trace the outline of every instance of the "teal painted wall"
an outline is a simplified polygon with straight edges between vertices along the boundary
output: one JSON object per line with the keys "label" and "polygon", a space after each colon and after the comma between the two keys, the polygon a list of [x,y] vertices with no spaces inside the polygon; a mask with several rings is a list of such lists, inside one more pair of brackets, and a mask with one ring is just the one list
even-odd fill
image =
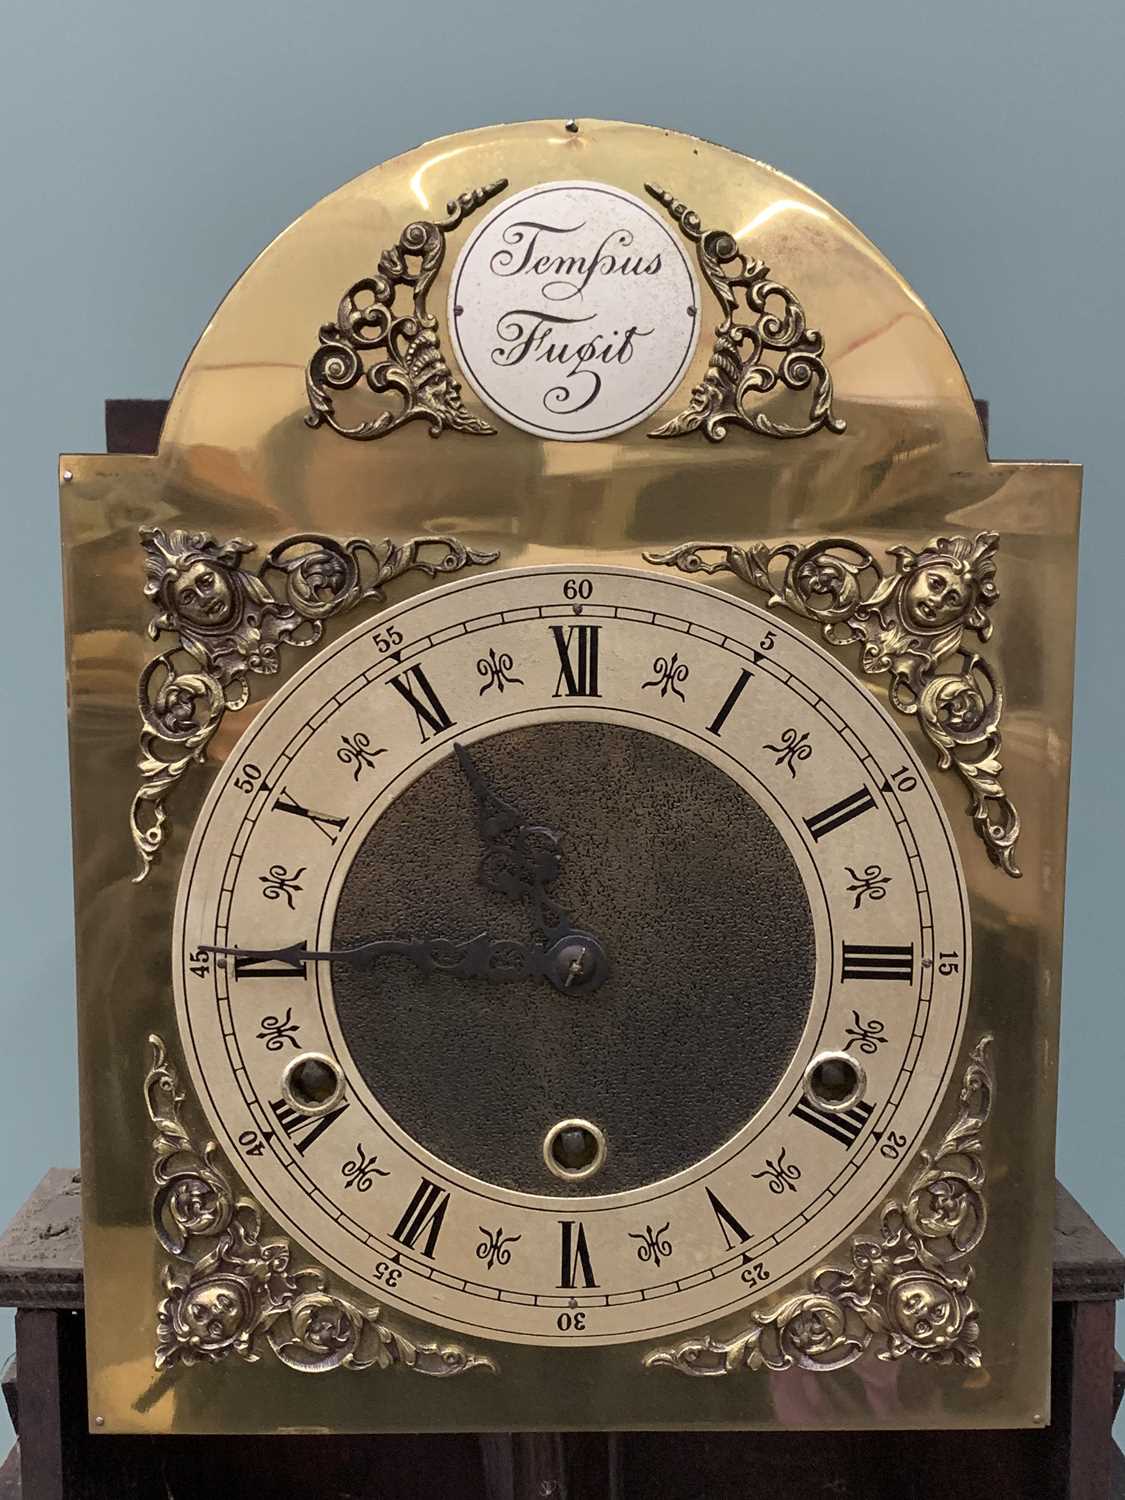
{"label": "teal painted wall", "polygon": [[[354,174],[431,136],[498,120],[595,115],[654,122],[705,136],[769,161],[818,190],[859,224],[901,270],[945,326],[976,392],[991,399],[994,456],[1077,459],[1086,466],[1059,1137],[1059,1175],[1110,1233],[1124,1243],[1121,932],[1125,809],[1120,790],[1123,707],[1120,603],[1125,514],[1120,484],[1123,202],[1120,180],[1125,12],[1118,1],[873,0],[777,7],[713,0],[708,4],[414,0],[413,5],[195,0],[193,4],[9,0],[0,10],[0,492],[4,546],[0,882],[0,1220],[7,1220],[47,1167],[78,1159],[68,821],[55,454],[103,448],[103,397],[168,394],[197,334],[241,267],[307,206]],[[13,1342],[0,1324],[0,1354]]]}

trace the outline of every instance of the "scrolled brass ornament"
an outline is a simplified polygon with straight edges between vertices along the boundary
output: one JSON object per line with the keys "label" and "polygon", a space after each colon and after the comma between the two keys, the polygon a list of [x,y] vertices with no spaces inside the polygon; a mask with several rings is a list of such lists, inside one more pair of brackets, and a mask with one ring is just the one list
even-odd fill
{"label": "scrolled brass ornament", "polygon": [[136,881],[144,880],[167,838],[166,797],[193,764],[200,763],[226,712],[242,710],[250,698],[250,676],[277,674],[281,644],[307,649],[320,642],[326,621],[364,603],[384,601],[384,586],[411,570],[433,577],[496,561],[499,552],[474,550],[451,536],[417,536],[403,543],[352,538],[342,542],[310,531],[276,543],[254,573],[243,565],[257,545],[237,537],[223,542],[204,532],[142,527],[139,535],[145,554],[145,594],[158,610],[146,628],[151,639],[174,635],[178,645],[154,657],[140,673],[137,705],[142,722],[139,762],[143,780],[132,801],[129,824],[140,863]]}
{"label": "scrolled brass ornament", "polygon": [[969,1293],[973,1270],[963,1261],[982,1241],[987,1222],[986,1177],[981,1131],[990,1116],[995,1085],[991,1059],[991,1036],[985,1035],[974,1047],[962,1079],[959,1113],[933,1153],[924,1152],[905,1199],[888,1201],[880,1216],[880,1238],[851,1240],[851,1266],[817,1270],[808,1289],[786,1298],[770,1310],[752,1313],[750,1326],[729,1341],[708,1336],[649,1351],[643,1360],[646,1368],[668,1368],[687,1375],[719,1376],[742,1371],[802,1369],[824,1373],[845,1367],[870,1352],[886,1362],[907,1357],[926,1364],[981,1366],[978,1309]]}
{"label": "scrolled brass ornament", "polygon": [[823,637],[833,648],[861,645],[860,668],[866,675],[890,676],[888,699],[897,712],[914,717],[937,752],[939,769],[956,771],[970,792],[973,823],[991,861],[1012,877],[1020,876],[1014,853],[1020,830],[1019,813],[1001,784],[1001,721],[1005,703],[1002,685],[989,662],[963,644],[968,631],[985,643],[992,634],[991,609],[999,598],[995,577],[999,538],[996,532],[980,532],[973,536],[933,537],[920,552],[904,545],[887,549],[897,566],[888,574],[866,547],[849,539],[828,538],[805,545],[789,542],[778,545],[688,542],[664,552],[645,552],[646,561],[692,574],[730,572],[767,595],[770,607],[783,607],[820,624]]}
{"label": "scrolled brass ornament", "polygon": [[263,1239],[260,1211],[249,1198],[236,1197],[216,1158],[215,1141],[198,1144],[181,1119],[185,1097],[160,1036],[150,1034],[151,1062],[143,1085],[148,1115],[155,1128],[153,1222],[158,1242],[170,1258],[160,1275],[164,1296],[157,1306],[156,1369],[236,1358],[255,1363],[268,1348],[284,1365],[307,1374],[342,1368],[362,1370],[400,1365],[422,1375],[450,1376],[476,1369],[497,1370],[494,1360],[454,1345],[420,1344],[384,1322],[379,1306],[364,1306],[333,1291],[321,1268],[292,1266],[290,1244],[285,1238]]}
{"label": "scrolled brass ornament", "polygon": [[[689,407],[648,434],[654,438],[675,438],[699,430],[712,442],[721,442],[732,425],[772,438],[801,438],[823,429],[839,436],[848,424],[832,412],[833,381],[824,357],[824,339],[820,332],[808,326],[804,308],[794,292],[771,277],[769,265],[741,254],[736,238],[726,230],[704,230],[700,216],[662,188],[646,182],[646,192],[664,206],[686,237],[695,244],[699,268],[723,310],[704,379],[692,390]],[[812,388],[807,420],[799,424],[780,421],[751,406],[780,386],[796,393]],[[742,292],[753,321],[739,321],[738,292]]]}
{"label": "scrolled brass ornament", "polygon": [[[306,365],[307,425],[314,428],[326,424],[343,437],[366,441],[383,437],[414,420],[425,421],[433,438],[447,429],[473,435],[494,435],[495,428],[470,414],[462,402],[460,388],[443,354],[436,317],[427,310],[427,294],[444,261],[446,236],[469,215],[508,186],[505,178],[466,192],[446,204],[446,219],[413,221],[404,228],[396,244],[381,253],[376,274],[359,279],[342,295],[335,322],[320,327],[319,346]],[[373,394],[398,396],[398,410],[384,408],[374,417],[349,425],[339,420],[332,393],[352,390],[362,380]],[[411,311],[395,314],[395,302],[399,286],[411,290]],[[386,357],[368,365],[363,360],[380,354]]]}

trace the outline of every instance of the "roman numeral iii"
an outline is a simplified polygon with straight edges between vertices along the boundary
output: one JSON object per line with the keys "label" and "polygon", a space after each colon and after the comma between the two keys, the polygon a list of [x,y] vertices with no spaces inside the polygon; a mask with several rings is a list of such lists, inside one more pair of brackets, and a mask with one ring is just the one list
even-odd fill
{"label": "roman numeral iii", "polygon": [[560,669],[553,697],[561,696],[600,697],[598,682],[599,625],[576,625],[567,627],[550,626],[560,661]]}
{"label": "roman numeral iii", "polygon": [[830,805],[812,817],[803,819],[814,840],[818,841],[825,836],[876,806],[868,789],[864,786],[855,792],[835,803]]}
{"label": "roman numeral iii", "polygon": [[450,728],[455,722],[448,713],[438,696],[421,666],[414,666],[401,673],[388,679],[389,683],[410,705],[414,711],[422,743]]}
{"label": "roman numeral iii", "polygon": [[859,945],[843,942],[842,947],[841,970],[841,980],[890,981],[913,982],[914,968],[914,946]]}

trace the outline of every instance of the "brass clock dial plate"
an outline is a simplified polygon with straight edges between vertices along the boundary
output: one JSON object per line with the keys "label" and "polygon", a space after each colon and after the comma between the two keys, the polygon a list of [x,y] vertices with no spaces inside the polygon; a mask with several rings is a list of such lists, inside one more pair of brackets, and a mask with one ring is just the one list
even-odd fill
{"label": "brass clock dial plate", "polygon": [[[963,1029],[972,958],[965,891],[951,830],[925,770],[890,717],[844,667],[776,616],[695,583],[617,568],[506,570],[448,585],[364,623],[327,648],[278,693],[229,756],[201,814],[184,862],[172,950],[182,1046],[200,1099],[227,1154],[257,1198],[325,1265],[389,1304],[481,1337],[549,1344],[608,1344],[686,1329],[746,1303],[813,1262],[872,1210],[919,1143],[951,1072]],[[594,933],[608,957],[608,978],[595,991],[567,993],[536,974],[504,979],[425,972],[405,954],[383,954],[364,966],[303,958],[409,932],[452,948],[484,933],[492,944],[527,942],[536,919],[525,903],[482,887],[478,799],[457,765],[456,745],[503,799],[557,839],[562,873],[551,890],[577,929]],[[561,1182],[543,1163],[542,1138],[563,1117],[588,1118],[606,1137],[606,1164],[591,1182]],[[344,1083],[325,1107],[302,1112],[282,1086],[285,1069],[306,1052],[333,1060]],[[808,1093],[806,1073],[832,1052],[854,1060],[861,1091],[842,1108]],[[244,959],[219,947],[285,955]]]}
{"label": "brass clock dial plate", "polygon": [[96,1432],[444,1431],[761,1427],[1004,1427],[1048,1420],[1053,1139],[1080,471],[1074,465],[992,462],[964,375],[934,317],[861,232],[815,193],[761,163],[679,133],[607,121],[543,121],[467,131],[373,168],[308,211],[238,280],[191,352],[153,454],[65,455],[60,464],[76,881],[89,1411]]}

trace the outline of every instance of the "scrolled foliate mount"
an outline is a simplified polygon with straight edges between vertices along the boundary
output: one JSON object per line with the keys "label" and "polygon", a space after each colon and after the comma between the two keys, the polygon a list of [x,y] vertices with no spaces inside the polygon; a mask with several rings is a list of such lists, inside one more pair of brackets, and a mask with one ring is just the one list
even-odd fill
{"label": "scrolled foliate mount", "polygon": [[[646,191],[666,209],[688,240],[694,243],[701,271],[724,313],[716,331],[709,364],[702,381],[692,390],[688,408],[648,434],[654,438],[675,438],[699,430],[712,442],[722,441],[732,425],[772,438],[802,438],[821,430],[842,435],[847,423],[832,412],[833,384],[821,332],[808,326],[804,309],[793,290],[771,278],[769,265],[741,254],[736,238],[728,230],[704,230],[699,215],[662,188],[646,183]],[[780,386],[794,392],[811,391],[807,420],[797,424],[776,420],[753,405]],[[740,321],[738,295],[741,291],[751,320]]]}
{"label": "scrolled foliate mount", "polygon": [[977,1307],[968,1293],[973,1274],[965,1259],[982,1241],[987,1222],[982,1130],[990,1115],[994,1090],[990,1036],[986,1035],[974,1047],[963,1076],[958,1114],[933,1153],[923,1152],[904,1199],[887,1201],[880,1215],[878,1239],[852,1239],[850,1266],[818,1269],[807,1289],[790,1296],[768,1311],[753,1313],[750,1326],[729,1340],[693,1339],[651,1351],[643,1358],[646,1368],[666,1368],[695,1376],[719,1376],[744,1371],[800,1369],[824,1373],[847,1366],[872,1351],[884,1362],[908,1357],[919,1362],[976,1367],[982,1364]]}
{"label": "scrolled foliate mount", "polygon": [[[343,437],[364,441],[381,438],[415,420],[425,421],[433,438],[447,429],[472,435],[495,435],[495,428],[470,414],[462,402],[460,385],[453,375],[442,350],[437,318],[428,310],[427,296],[444,260],[447,235],[480,206],[508,187],[506,178],[465,193],[447,203],[445,220],[418,220],[406,225],[394,246],[382,251],[375,274],[358,279],[341,297],[335,322],[320,327],[319,345],[306,366],[307,425],[314,428],[326,424]],[[348,426],[338,419],[333,393],[351,391],[362,380],[374,395],[398,397],[398,409],[384,407],[373,417]],[[395,303],[399,287],[409,288],[412,298],[410,311],[395,313]]]}
{"label": "scrolled foliate mount", "polygon": [[164,1296],[157,1307],[156,1369],[221,1361],[232,1357],[255,1363],[268,1351],[289,1368],[312,1374],[343,1368],[357,1371],[398,1365],[419,1374],[442,1377],[498,1368],[491,1358],[454,1345],[419,1344],[385,1322],[378,1306],[364,1306],[333,1290],[325,1273],[318,1266],[294,1267],[290,1243],[285,1238],[263,1239],[261,1213],[251,1199],[237,1196],[216,1160],[216,1142],[198,1143],[182,1121],[181,1108],[185,1098],[160,1036],[150,1035],[151,1062],[143,1085],[148,1115],[155,1130],[152,1215],[156,1237],[169,1258],[160,1277]]}
{"label": "scrolled foliate mount", "polygon": [[783,607],[820,624],[824,641],[837,648],[860,644],[860,668],[866,675],[889,675],[888,701],[897,712],[914,717],[937,752],[939,769],[955,771],[970,792],[972,821],[991,861],[1013,878],[1021,875],[1014,858],[1020,827],[1019,813],[1002,786],[1001,737],[1004,691],[992,666],[964,644],[969,631],[984,643],[992,636],[991,609],[999,597],[995,581],[998,534],[982,531],[974,536],[933,537],[919,553],[904,545],[887,549],[897,566],[888,574],[868,549],[850,539],[828,538],[805,545],[789,542],[779,545],[688,542],[664,552],[645,552],[646,561],[692,574],[730,572],[767,595],[769,607]]}
{"label": "scrolled foliate mount", "polygon": [[160,855],[167,833],[166,798],[192,765],[203,762],[206,749],[227,712],[243,709],[250,698],[250,676],[276,674],[280,667],[280,645],[308,648],[320,641],[327,621],[366,602],[383,603],[385,585],[412,570],[432,577],[494,562],[500,553],[473,550],[452,536],[421,536],[401,543],[353,538],[343,541],[315,533],[300,533],[276,544],[253,572],[243,565],[256,544],[237,538],[221,542],[207,533],[144,526],[140,531],[146,570],[145,593],[157,610],[146,629],[154,641],[171,634],[177,644],[153,658],[140,675],[138,690],[141,783],[130,806],[130,829],[140,863],[136,881],[142,881]]}

